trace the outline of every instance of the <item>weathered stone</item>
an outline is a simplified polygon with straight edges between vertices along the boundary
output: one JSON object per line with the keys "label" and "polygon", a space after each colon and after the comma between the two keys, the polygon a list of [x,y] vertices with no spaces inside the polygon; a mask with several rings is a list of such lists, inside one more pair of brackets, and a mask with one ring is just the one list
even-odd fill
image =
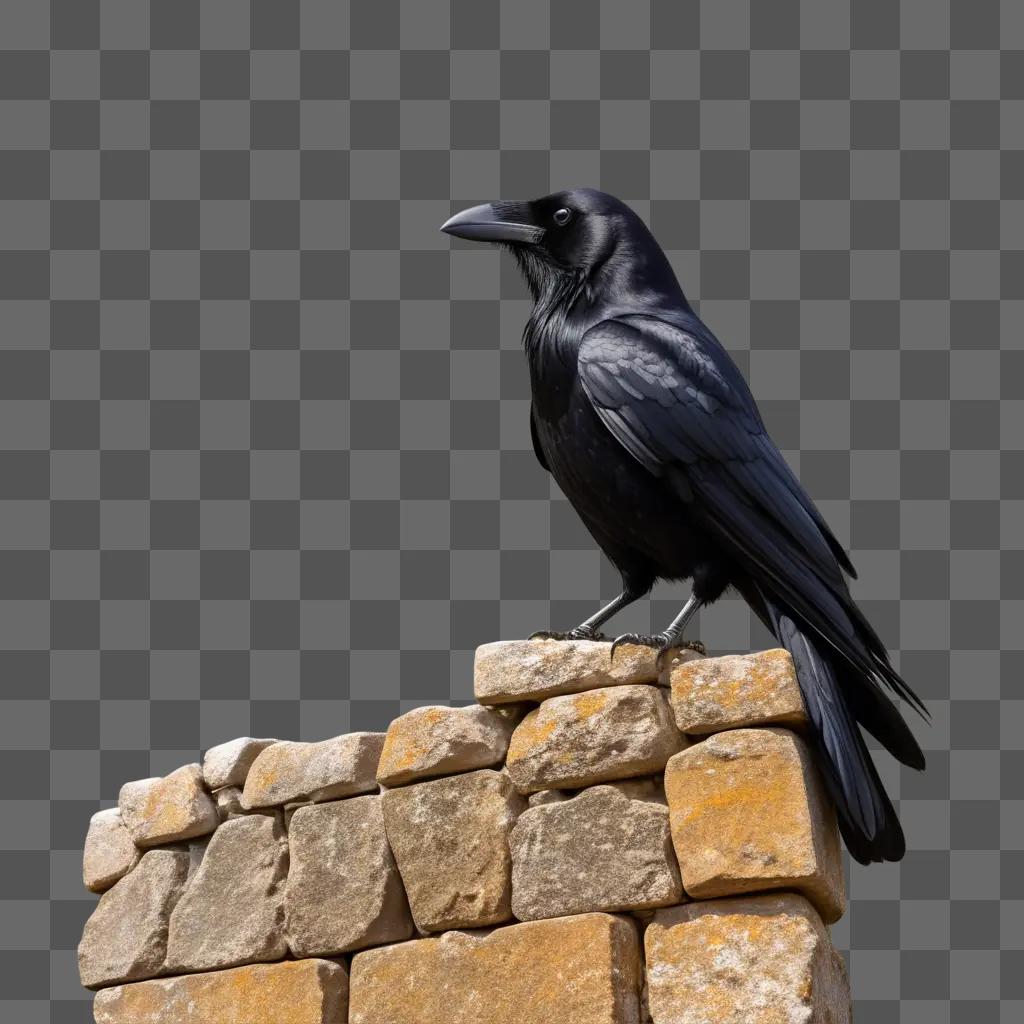
{"label": "weathered stone", "polygon": [[660,804],[667,807],[667,798],[665,793],[663,773],[656,775],[626,779],[609,782],[601,784],[611,787],[630,799],[639,800]]}
{"label": "weathered stone", "polygon": [[265,748],[278,741],[268,738],[241,737],[210,748],[206,753],[202,766],[205,782],[210,791],[229,786],[243,786],[253,761]]}
{"label": "weathered stone", "polygon": [[103,990],[95,997],[94,1010],[96,1024],[340,1024],[346,1020],[348,993],[348,974],[343,964],[320,960],[302,960],[269,965],[248,966],[210,973],[171,977]]}
{"label": "weathered stone", "polygon": [[83,882],[86,888],[95,893],[103,893],[136,866],[141,855],[123,822],[118,808],[112,807],[97,812],[91,817],[83,852]]}
{"label": "weathered stone", "polygon": [[843,959],[836,954],[817,912],[801,895],[789,892],[694,903],[657,911],[644,936],[650,1009],[654,1024],[749,1024],[754,1021],[775,1024],[848,1024],[851,1019],[850,993]]}
{"label": "weathered stone", "polygon": [[553,696],[618,685],[667,682],[667,673],[675,663],[701,657],[695,651],[679,648],[666,656],[667,667],[664,674],[656,667],[657,652],[653,648],[641,645],[623,644],[616,649],[614,661],[610,658],[611,642],[582,640],[570,641],[538,639],[493,642],[476,648],[474,664],[474,691],[477,701],[486,705],[528,700],[541,701]]}
{"label": "weathered stone", "polygon": [[603,785],[583,790],[574,799],[528,809],[521,814],[511,832],[513,914],[522,921],[601,911],[613,912],[672,905],[684,897],[670,834],[668,808],[645,799],[632,799],[611,786]]}
{"label": "weathered stone", "polygon": [[171,916],[167,949],[166,967],[171,973],[211,970],[284,958],[288,949],[283,934],[283,901],[288,855],[284,830],[275,818],[264,815],[251,815],[226,821],[215,832],[200,863]]}
{"label": "weathered stone", "polygon": [[212,832],[220,822],[216,804],[204,787],[201,766],[197,763],[183,766],[166,776],[127,782],[120,788],[119,807],[122,819],[137,846],[146,847],[187,839]]}
{"label": "weathered stone", "polygon": [[493,925],[511,919],[511,863],[508,840],[511,827],[526,805],[505,776],[488,768],[472,772],[385,791],[381,796],[387,837],[396,860],[417,927],[426,932]]}
{"label": "weathered stone", "polygon": [[349,1024],[447,1024],[452,1021],[479,1024],[637,1024],[641,973],[640,944],[635,923],[627,918],[601,914],[586,915],[518,924],[482,932],[451,931],[436,937],[382,947],[355,954],[351,966]]}
{"label": "weathered stone", "polygon": [[500,764],[504,759],[516,721],[514,717],[497,713],[493,710],[479,705],[464,707],[427,706],[416,708],[397,718],[389,726],[377,770],[377,780],[384,785],[395,787],[414,780],[485,768]]}
{"label": "weathered stone", "polygon": [[280,741],[267,747],[257,756],[250,769],[243,789],[242,806],[247,809],[304,801],[318,802],[377,791],[376,770],[386,733],[356,732],[317,742]]}
{"label": "weathered stone", "polygon": [[685,733],[698,735],[754,725],[777,724],[799,729],[807,725],[808,719],[790,654],[781,648],[747,654],[698,659],[680,664],[671,671],[671,700],[678,728]]}
{"label": "weathered stone", "polygon": [[189,857],[186,849],[147,850],[133,870],[103,894],[85,925],[78,949],[78,960],[81,983],[88,988],[149,978],[160,972],[164,963],[170,914],[182,891],[188,872]]}
{"label": "weathered stone", "polygon": [[370,795],[298,808],[292,818],[289,833],[290,864],[285,899],[288,945],[296,957],[330,955],[407,939],[413,934],[413,923],[400,875],[387,840],[380,795]]}
{"label": "weathered stone", "polygon": [[670,757],[688,744],[675,725],[665,689],[648,685],[623,685],[550,698],[528,714],[513,733],[505,768],[519,791],[525,793],[548,788],[573,788],[661,771]]}
{"label": "weathered stone", "polygon": [[237,786],[229,786],[217,790],[213,795],[222,822],[234,817],[243,816],[251,812],[242,807],[241,802],[242,789]]}
{"label": "weathered stone", "polygon": [[838,920],[846,905],[836,815],[806,743],[795,732],[775,726],[756,729],[737,729],[715,734],[674,756],[666,766],[665,781],[673,840],[687,894],[703,899],[769,889],[797,889],[805,893],[828,924]]}

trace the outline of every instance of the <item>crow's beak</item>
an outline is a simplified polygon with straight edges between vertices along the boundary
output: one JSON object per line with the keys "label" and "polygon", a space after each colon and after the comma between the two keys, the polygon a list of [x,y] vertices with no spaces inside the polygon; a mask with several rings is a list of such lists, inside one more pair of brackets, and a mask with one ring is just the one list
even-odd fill
{"label": "crow's beak", "polygon": [[440,230],[454,236],[477,241],[535,243],[543,237],[544,229],[529,222],[528,211],[524,203],[485,203],[462,211],[454,215],[441,226]]}

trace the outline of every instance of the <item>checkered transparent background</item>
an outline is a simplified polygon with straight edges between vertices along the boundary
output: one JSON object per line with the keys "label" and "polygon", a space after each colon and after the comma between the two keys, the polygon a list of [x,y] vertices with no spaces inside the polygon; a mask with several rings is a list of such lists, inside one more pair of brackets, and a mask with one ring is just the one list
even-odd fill
{"label": "checkered transparent background", "polygon": [[[617,580],[529,450],[527,377],[518,341],[528,303],[508,257],[443,237],[436,227],[461,205],[588,184],[619,194],[651,222],[694,302],[748,375],[771,430],[862,571],[854,592],[935,716],[931,729],[910,718],[929,756],[924,776],[878,757],[910,839],[903,864],[849,870],[850,913],[832,932],[850,964],[858,1021],[986,1024],[1024,1020],[1024,706],[1020,690],[1024,596],[1024,6],[1015,0],[814,0],[713,0],[312,0],[1,0],[0,11],[0,806],[0,1014],[18,1024],[90,1020],[73,952],[93,900],[80,887],[80,849],[90,813],[113,802],[123,780],[165,772],[238,733],[309,739],[375,727],[416,704],[471,700],[471,651],[478,643],[576,623],[617,592]],[[769,644],[740,602],[722,600],[694,630],[716,654]],[[622,628],[662,628],[686,592],[665,589],[619,618]]]}

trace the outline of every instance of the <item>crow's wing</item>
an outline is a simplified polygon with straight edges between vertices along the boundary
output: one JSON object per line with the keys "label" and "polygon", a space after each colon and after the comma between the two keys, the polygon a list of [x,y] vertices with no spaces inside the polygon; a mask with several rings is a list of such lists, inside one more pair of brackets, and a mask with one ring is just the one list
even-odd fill
{"label": "crow's wing", "polygon": [[767,433],[750,392],[728,354],[697,320],[690,331],[649,316],[626,316],[601,322],[584,334],[577,360],[582,386],[601,420],[626,450],[655,475],[663,477],[709,531],[755,581],[774,592],[819,635],[870,678],[878,675],[909,700],[917,699],[889,665],[884,646],[850,597],[843,574],[845,554]]}
{"label": "crow's wing", "polygon": [[532,403],[531,402],[529,417],[530,430],[533,449],[537,459],[543,469],[550,472],[550,468],[547,462],[539,442],[534,411]]}

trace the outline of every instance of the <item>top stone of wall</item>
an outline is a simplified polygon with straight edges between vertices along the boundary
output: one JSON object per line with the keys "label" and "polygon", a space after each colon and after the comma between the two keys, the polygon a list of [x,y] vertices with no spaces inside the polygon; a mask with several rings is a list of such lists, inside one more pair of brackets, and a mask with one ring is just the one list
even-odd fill
{"label": "top stone of wall", "polygon": [[[682,650],[658,673],[650,648],[625,646],[610,663],[608,643],[536,640],[488,644],[476,651],[475,706],[421,706],[393,720],[386,733],[357,732],[314,743],[243,737],[210,749],[202,761],[160,778],[125,783],[118,806],[95,814],[86,841],[82,880],[101,896],[78,949],[83,984],[97,990],[96,1019],[104,1024],[243,1024],[231,1006],[280,1024],[432,1024],[455,1017],[490,1024],[535,1024],[561,1018],[579,1024],[695,1024],[699,1021],[848,1021],[848,982],[824,927],[842,916],[845,902],[837,823],[804,737],[807,721],[789,654],[780,650],[712,659]],[[728,967],[702,953],[709,944],[728,950]]]}

